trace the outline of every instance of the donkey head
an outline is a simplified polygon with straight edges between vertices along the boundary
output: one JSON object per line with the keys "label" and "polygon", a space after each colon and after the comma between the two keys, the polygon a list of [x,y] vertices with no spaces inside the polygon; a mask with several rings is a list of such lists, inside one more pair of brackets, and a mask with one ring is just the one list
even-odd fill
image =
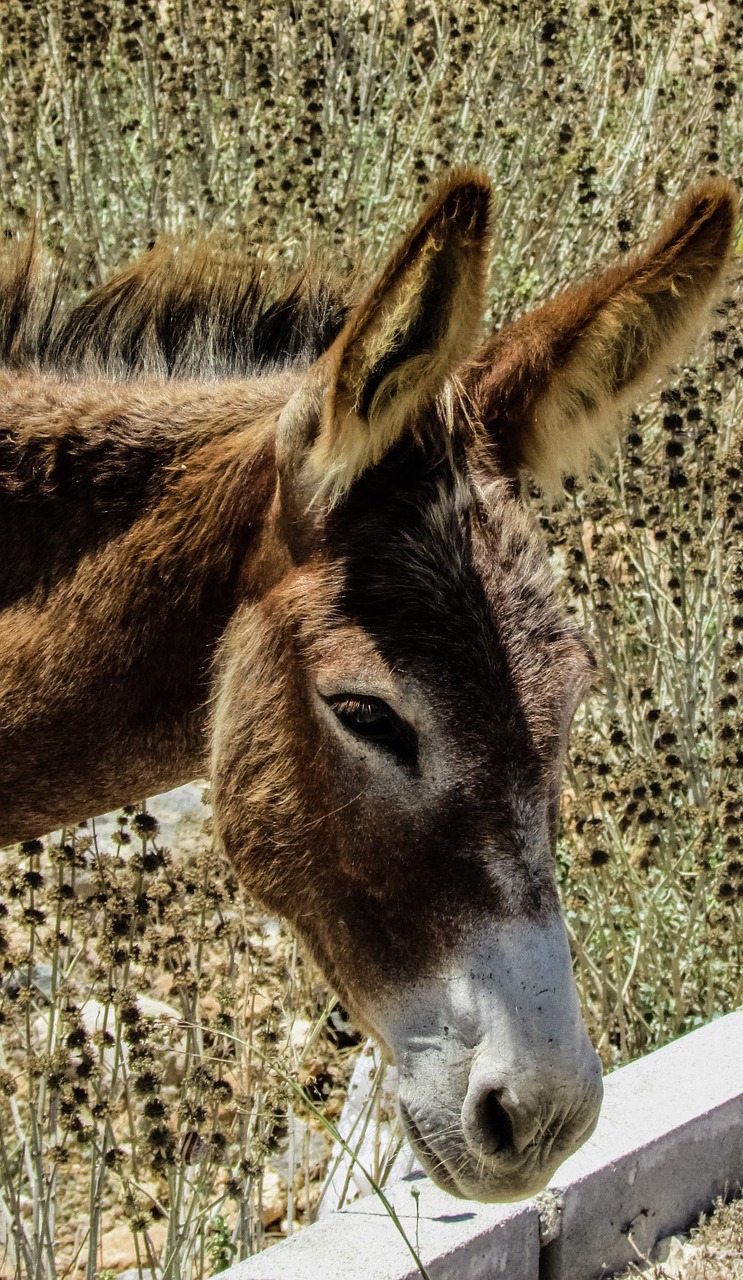
{"label": "donkey head", "polygon": [[328,352],[308,370],[281,414],[276,437],[278,484],[271,532],[264,549],[268,587],[258,600],[245,602],[227,632],[215,715],[214,786],[217,821],[227,849],[258,898],[291,920],[360,1024],[373,1033],[398,1067],[402,1113],[414,1148],[437,1182],[456,1194],[483,1200],[510,1199],[538,1190],[595,1125],[602,1091],[599,1062],[583,1028],[555,883],[554,858],[561,778],[571,718],[596,672],[590,649],[555,604],[546,553],[520,500],[517,476],[525,467],[547,486],[577,466],[611,423],[616,408],[671,357],[716,288],[730,244],[736,204],[729,184],[712,179],[688,194],[653,245],[477,345],[488,256],[490,186],[479,171],[462,171],[445,182]]}

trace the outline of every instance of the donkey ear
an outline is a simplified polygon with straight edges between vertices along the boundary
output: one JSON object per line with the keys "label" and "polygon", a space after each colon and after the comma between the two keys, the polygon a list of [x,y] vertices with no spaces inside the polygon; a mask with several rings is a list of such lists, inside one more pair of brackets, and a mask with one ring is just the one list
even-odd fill
{"label": "donkey ear", "polygon": [[489,435],[497,447],[500,464],[512,472],[525,465],[548,491],[558,489],[562,474],[582,470],[591,451],[599,447],[613,425],[617,411],[640,390],[640,386],[682,353],[685,343],[700,324],[723,279],[738,208],[738,196],[731,182],[713,177],[687,192],[653,243],[589,281],[567,291],[504,329],[482,347],[467,375],[469,390]]}
{"label": "donkey ear", "polygon": [[323,393],[322,419],[308,457],[315,490],[332,502],[344,494],[359,475],[380,460],[413,422],[417,410],[440,391],[447,377],[472,350],[480,328],[484,306],[489,244],[490,183],[486,175],[474,168],[456,171],[440,184],[418,220],[318,365]]}

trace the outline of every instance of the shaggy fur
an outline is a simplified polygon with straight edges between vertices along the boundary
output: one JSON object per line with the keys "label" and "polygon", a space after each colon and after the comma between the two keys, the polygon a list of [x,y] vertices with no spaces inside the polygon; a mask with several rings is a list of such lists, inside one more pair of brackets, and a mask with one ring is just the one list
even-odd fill
{"label": "shaggy fur", "polygon": [[76,302],[62,266],[56,273],[46,270],[34,236],[6,248],[0,269],[0,362],[17,371],[32,368],[72,374],[113,378],[145,377],[213,379],[249,378],[317,360],[341,330],[349,312],[353,284],[311,264],[282,282],[262,261],[238,246],[207,240],[193,246],[171,241],[160,242],[142,258]]}

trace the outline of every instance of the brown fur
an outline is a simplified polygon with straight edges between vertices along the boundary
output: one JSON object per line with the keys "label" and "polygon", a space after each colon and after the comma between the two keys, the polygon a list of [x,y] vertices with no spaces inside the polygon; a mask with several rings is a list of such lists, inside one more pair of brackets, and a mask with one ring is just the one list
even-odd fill
{"label": "brown fur", "polygon": [[[557,905],[552,858],[563,756],[575,703],[594,676],[590,654],[558,613],[543,551],[509,481],[521,464],[556,476],[604,430],[598,418],[668,356],[716,289],[730,244],[735,207],[731,186],[715,179],[690,193],[652,247],[554,301],[472,352],[483,301],[489,186],[481,172],[464,170],[446,180],[366,298],[343,321],[351,302],[305,275],[274,312],[258,275],[174,249],[158,250],[71,309],[34,282],[34,256],[27,251],[6,274],[0,333],[8,370],[0,380],[0,841],[19,841],[212,770],[217,828],[240,874],[264,903],[291,918],[360,1020],[374,1030],[373,993],[430,969],[474,918],[546,918]],[[381,747],[349,727],[343,707],[356,695],[384,700],[395,732]]]}

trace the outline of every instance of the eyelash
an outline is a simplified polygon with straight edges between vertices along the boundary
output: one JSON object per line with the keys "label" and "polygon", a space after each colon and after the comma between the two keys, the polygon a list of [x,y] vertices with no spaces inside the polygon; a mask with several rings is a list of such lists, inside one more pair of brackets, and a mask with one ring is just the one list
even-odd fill
{"label": "eyelash", "polygon": [[[416,732],[381,699],[350,694],[344,694],[328,699],[329,704],[343,727],[357,738],[389,753],[401,764],[413,765],[417,762],[418,746]],[[365,712],[371,717],[366,721],[361,718]]]}

